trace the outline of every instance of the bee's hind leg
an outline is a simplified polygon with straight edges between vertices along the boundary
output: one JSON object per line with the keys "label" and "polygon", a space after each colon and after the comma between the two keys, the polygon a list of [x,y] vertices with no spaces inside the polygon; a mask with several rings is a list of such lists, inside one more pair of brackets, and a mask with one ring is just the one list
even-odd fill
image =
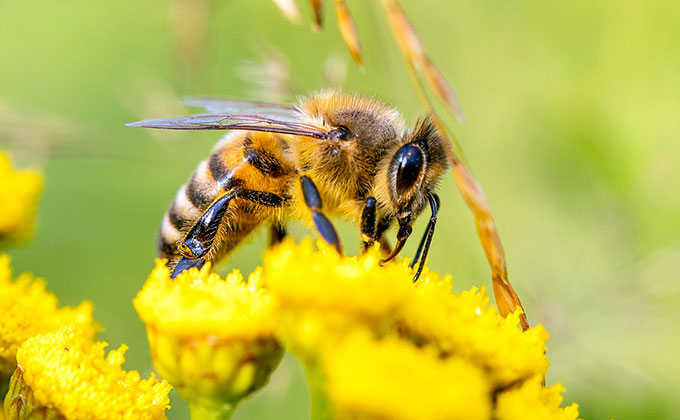
{"label": "bee's hind leg", "polygon": [[185,270],[192,267],[201,267],[206,261],[205,257],[211,249],[229,205],[232,199],[237,197],[258,204],[269,207],[280,207],[286,198],[273,193],[238,188],[234,188],[215,200],[195,223],[178,246],[179,251],[182,257],[173,271],[173,277]]}
{"label": "bee's hind leg", "polygon": [[219,227],[225,214],[230,202],[238,193],[238,189],[232,189],[224,194],[213,202],[198,220],[194,224],[184,238],[178,245],[179,251],[183,257],[182,259],[195,260],[200,259],[208,253],[218,232]]}
{"label": "bee's hind leg", "polygon": [[339,253],[342,254],[342,247],[336,231],[329,219],[322,212],[322,203],[320,195],[313,181],[308,176],[301,176],[300,181],[305,202],[307,206],[313,213],[313,221],[318,232],[321,236],[329,245],[334,246]]}
{"label": "bee's hind leg", "polygon": [[183,256],[178,262],[173,271],[170,278],[175,278],[182,272],[191,268],[196,268],[200,269],[205,263],[205,259],[201,258],[195,259],[189,259]]}

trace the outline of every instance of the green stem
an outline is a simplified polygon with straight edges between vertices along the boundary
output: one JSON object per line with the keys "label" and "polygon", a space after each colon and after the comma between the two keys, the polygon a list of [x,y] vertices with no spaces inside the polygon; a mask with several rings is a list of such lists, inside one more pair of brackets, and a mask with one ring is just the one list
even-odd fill
{"label": "green stem", "polygon": [[0,410],[2,407],[2,403],[4,400],[9,390],[10,380],[11,374],[8,374],[4,372],[0,371]]}
{"label": "green stem", "polygon": [[311,412],[310,420],[330,420],[332,417],[331,408],[327,396],[325,392],[323,378],[320,372],[311,364],[306,364],[305,367],[308,385],[310,390]]}
{"label": "green stem", "polygon": [[198,399],[189,401],[190,408],[191,420],[229,420],[235,411],[236,406],[232,404],[208,399]]}

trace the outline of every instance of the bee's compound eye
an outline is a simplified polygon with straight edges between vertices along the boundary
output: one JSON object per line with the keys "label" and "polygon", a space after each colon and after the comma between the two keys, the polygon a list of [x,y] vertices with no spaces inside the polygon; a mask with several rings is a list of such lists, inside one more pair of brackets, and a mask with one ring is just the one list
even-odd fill
{"label": "bee's compound eye", "polygon": [[425,165],[425,160],[422,152],[420,148],[412,144],[406,144],[399,149],[396,154],[393,161],[393,165],[396,164],[396,189],[398,194],[401,195],[411,190],[419,181]]}
{"label": "bee's compound eye", "polygon": [[343,126],[340,126],[330,131],[329,136],[330,139],[333,140],[337,139],[346,141],[354,139],[354,135],[353,134],[347,127]]}

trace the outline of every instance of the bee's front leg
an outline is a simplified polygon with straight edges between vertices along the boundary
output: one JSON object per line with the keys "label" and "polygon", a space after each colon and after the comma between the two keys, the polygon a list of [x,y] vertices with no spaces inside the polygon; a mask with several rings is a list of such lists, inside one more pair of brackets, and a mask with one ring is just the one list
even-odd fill
{"label": "bee's front leg", "polygon": [[370,197],[365,200],[364,208],[362,212],[360,225],[362,245],[362,252],[365,253],[373,244],[377,240],[378,230],[376,212],[376,198]]}
{"label": "bee's front leg", "polygon": [[[428,198],[431,208],[432,213],[425,232],[420,242],[415,256],[411,262],[409,267],[413,268],[420,257],[420,263],[412,281],[417,281],[422,271],[428,254],[434,231],[436,225],[438,209],[440,208],[440,200],[437,194],[433,193],[428,193]],[[421,251],[422,253],[422,259],[421,256]]]}
{"label": "bee's front leg", "polygon": [[342,254],[342,247],[336,231],[329,219],[322,212],[322,203],[320,195],[313,181],[308,177],[304,175],[300,177],[300,181],[305,202],[308,208],[312,210],[314,223],[317,230],[321,236],[329,245],[334,246],[339,253]]}

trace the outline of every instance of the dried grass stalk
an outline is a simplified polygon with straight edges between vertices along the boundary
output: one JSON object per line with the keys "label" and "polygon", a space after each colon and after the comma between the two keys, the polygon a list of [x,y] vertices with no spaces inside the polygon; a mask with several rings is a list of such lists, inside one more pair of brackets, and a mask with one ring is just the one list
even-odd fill
{"label": "dried grass stalk", "polygon": [[424,73],[429,84],[439,97],[446,105],[454,116],[460,122],[465,121],[465,117],[454,89],[447,79],[443,75],[426,53],[424,46],[413,26],[406,15],[403,10],[395,0],[382,0],[382,4],[387,14],[389,23],[395,38],[402,52],[406,58],[415,68]]}
{"label": "dried grass stalk", "polygon": [[[523,308],[517,295],[508,280],[505,256],[501,242],[496,229],[495,223],[483,192],[479,184],[472,175],[468,168],[460,161],[454,161],[453,166],[454,178],[463,197],[473,213],[475,221],[477,233],[492,271],[493,288],[497,307],[502,316],[506,316],[519,308]],[[520,317],[522,329],[526,331],[529,327],[526,315],[523,313]]]}
{"label": "dried grass stalk", "polygon": [[313,12],[314,12],[314,29],[319,31],[322,27],[323,22],[323,0],[310,0]]}
{"label": "dried grass stalk", "polygon": [[339,27],[344,40],[355,62],[360,66],[362,65],[362,57],[357,28],[355,23],[344,0],[335,0],[337,18]]}

